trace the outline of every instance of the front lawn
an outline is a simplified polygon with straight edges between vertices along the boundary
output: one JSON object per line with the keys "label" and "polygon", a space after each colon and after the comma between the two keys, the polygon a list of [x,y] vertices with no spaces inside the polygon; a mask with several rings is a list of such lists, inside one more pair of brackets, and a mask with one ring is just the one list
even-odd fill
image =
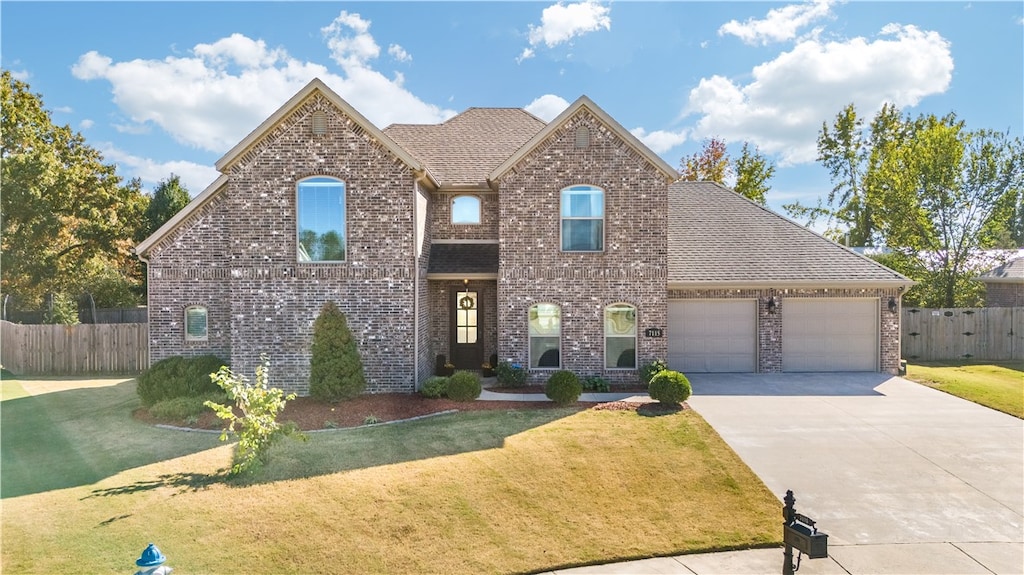
{"label": "front lawn", "polygon": [[1024,367],[1019,363],[995,363],[991,362],[973,363],[928,362],[909,364],[907,378],[914,381],[991,408],[1024,419]]}
{"label": "front lawn", "polygon": [[[274,449],[272,464],[246,483],[224,483],[223,474],[230,461],[230,446],[217,444],[215,435],[155,429],[129,417],[135,407],[134,386],[121,382],[75,388],[75,382],[19,382],[32,395],[9,394],[3,381],[2,571],[14,573],[58,572],[121,573],[134,569],[134,561],[150,541],[168,556],[167,564],[182,573],[498,573],[544,571],[561,566],[609,562],[641,557],[780,544],[780,503],[698,415],[690,410],[662,417],[643,417],[632,411],[557,409],[464,412],[399,424],[310,434],[308,443],[284,442]],[[45,453],[51,443],[63,454],[60,464]],[[45,466],[37,466],[30,448],[19,441],[30,441]],[[64,481],[48,480],[48,474],[67,475]],[[18,458],[7,460],[8,447],[18,451]],[[102,402],[88,401],[92,393],[102,397]],[[8,493],[9,476],[16,491]]]}

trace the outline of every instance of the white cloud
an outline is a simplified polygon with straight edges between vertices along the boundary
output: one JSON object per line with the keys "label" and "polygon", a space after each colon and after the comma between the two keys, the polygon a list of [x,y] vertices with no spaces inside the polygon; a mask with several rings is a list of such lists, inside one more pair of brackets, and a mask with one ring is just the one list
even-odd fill
{"label": "white cloud", "polygon": [[528,105],[524,109],[528,112],[547,122],[552,120],[568,107],[570,103],[566,100],[558,96],[550,94],[546,94],[534,100]]}
{"label": "white cloud", "polygon": [[629,131],[656,154],[662,154],[679,145],[687,141],[688,129],[683,129],[677,132],[659,130],[649,133],[642,127],[638,127]]}
{"label": "white cloud", "polygon": [[72,113],[74,109],[69,106],[60,106],[55,108],[54,109],[55,112],[64,113]]}
{"label": "white cloud", "polygon": [[388,53],[396,60],[400,62],[407,62],[412,60],[412,57],[404,48],[397,44],[391,44],[388,49]]}
{"label": "white cloud", "polygon": [[172,173],[179,176],[182,183],[194,197],[200,193],[220,175],[213,166],[184,161],[178,161],[158,162],[152,159],[139,157],[119,149],[108,143],[103,143],[98,146],[106,161],[118,164],[119,175],[127,179],[138,178],[142,181],[144,189],[153,190],[162,180],[166,180]]}
{"label": "white cloud", "polygon": [[94,120],[88,119],[82,119],[79,124],[79,129],[86,130],[92,128],[95,124]]}
{"label": "white cloud", "polygon": [[26,70],[11,70],[11,75],[13,79],[23,82],[27,82],[31,77],[31,73]]}
{"label": "white cloud", "polygon": [[528,37],[529,47],[524,50],[516,60],[519,62],[534,56],[536,47],[542,44],[549,48],[568,42],[576,37],[603,29],[611,30],[610,7],[602,5],[594,0],[585,0],[581,2],[567,4],[559,2],[546,8],[542,12],[540,25],[530,24]]}
{"label": "white cloud", "polygon": [[750,83],[741,84],[720,76],[705,78],[691,91],[685,113],[701,115],[690,136],[696,138],[719,136],[731,142],[746,140],[759,146],[764,153],[780,155],[780,166],[814,161],[816,154],[816,137],[822,123],[831,121],[844,106],[853,102],[861,115],[870,117],[886,102],[902,107],[915,105],[926,96],[943,92],[949,88],[954,66],[949,42],[937,33],[889,23],[882,29],[878,39],[854,38],[846,41],[823,43],[811,38],[800,42],[791,50],[753,68]]}
{"label": "white cloud", "polygon": [[787,41],[797,37],[798,30],[820,19],[830,15],[830,8],[835,0],[813,0],[813,1],[776,8],[769,11],[765,19],[758,20],[752,18],[743,23],[733,20],[721,26],[718,31],[719,35],[734,35],[745,43],[766,45],[771,42]]}
{"label": "white cloud", "polygon": [[369,64],[380,52],[369,31],[371,22],[343,11],[332,23],[322,29],[331,58],[341,67],[341,74],[334,73],[322,64],[295,59],[283,48],[269,48],[264,41],[237,34],[208,43],[198,44],[185,55],[169,55],[163,59],[116,61],[95,51],[83,54],[72,68],[73,76],[83,80],[106,80],[111,84],[114,101],[128,121],[118,124],[117,129],[134,133],[156,126],[168,133],[178,142],[217,153],[223,153],[238,142],[313,78],[318,77],[380,128],[395,122],[416,123],[436,123],[453,116],[456,112],[425,103],[405,88],[400,73],[390,79]]}

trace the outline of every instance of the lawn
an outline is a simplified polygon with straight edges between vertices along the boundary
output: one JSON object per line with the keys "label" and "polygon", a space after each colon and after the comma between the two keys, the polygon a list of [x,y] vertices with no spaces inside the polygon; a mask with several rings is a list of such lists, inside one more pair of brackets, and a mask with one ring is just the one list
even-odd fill
{"label": "lawn", "polygon": [[182,573],[498,573],[542,571],[558,567],[691,552],[780,545],[780,503],[698,415],[691,411],[660,417],[643,417],[634,412],[563,409],[464,412],[400,424],[313,433],[307,443],[287,442],[274,450],[272,464],[244,483],[224,482],[231,446],[218,444],[216,435],[155,429],[129,417],[137,404],[132,380],[63,381],[3,381],[2,426],[2,571],[6,573],[122,573],[134,568],[134,560],[151,541],[168,556],[167,564]]}
{"label": "lawn", "polygon": [[1024,367],[1019,363],[955,363],[930,362],[909,364],[907,378],[922,384],[1014,416],[1024,419]]}

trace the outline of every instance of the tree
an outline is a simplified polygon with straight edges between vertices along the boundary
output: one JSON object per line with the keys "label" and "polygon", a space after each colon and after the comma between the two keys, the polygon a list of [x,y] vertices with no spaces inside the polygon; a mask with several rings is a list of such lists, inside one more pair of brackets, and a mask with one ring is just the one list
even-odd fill
{"label": "tree", "polygon": [[315,398],[322,401],[338,401],[356,397],[364,391],[365,387],[364,371],[357,344],[348,327],[345,316],[331,300],[323,305],[318,318],[314,321],[310,369],[310,394]]}
{"label": "tree", "polygon": [[31,93],[28,85],[13,78],[9,70],[2,73],[2,145],[0,149],[0,180],[4,184],[0,200],[3,265],[2,291],[17,297],[23,306],[39,308],[46,293],[63,293],[76,296],[96,279],[96,270],[117,270],[126,285],[137,285],[141,277],[140,269],[129,251],[146,205],[138,180],[123,185],[113,165],[103,164],[101,153],[86,144],[83,137],[66,126],[55,126],[39,95]]}
{"label": "tree", "polygon": [[775,169],[774,163],[764,157],[755,146],[752,150],[748,143],[744,142],[740,156],[735,163],[735,172],[737,176],[735,187],[736,192],[761,205],[766,205],[766,195],[770,187],[767,182],[774,175]]}
{"label": "tree", "polygon": [[191,201],[189,191],[181,184],[179,176],[172,173],[167,180],[162,180],[155,189],[145,211],[145,226],[140,227],[140,233],[136,240],[141,241],[148,237],[174,216]]}
{"label": "tree", "polygon": [[701,150],[690,157],[681,159],[680,168],[682,175],[681,179],[687,181],[710,181],[724,184],[726,180],[731,174],[730,162],[726,147],[725,141],[716,137],[705,139]]}

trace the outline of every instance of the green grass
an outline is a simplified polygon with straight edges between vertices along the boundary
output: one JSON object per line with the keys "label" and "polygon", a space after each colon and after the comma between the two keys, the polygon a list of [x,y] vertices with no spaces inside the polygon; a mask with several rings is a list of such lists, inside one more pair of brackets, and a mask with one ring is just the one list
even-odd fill
{"label": "green grass", "polygon": [[[650,418],[627,412],[562,409],[460,413],[403,424],[314,433],[306,443],[286,441],[273,448],[271,463],[246,482],[224,482],[231,446],[217,444],[215,435],[149,429],[128,417],[137,403],[131,381],[40,394],[37,382],[22,382],[31,395],[3,401],[3,436],[14,448],[28,437],[21,427],[34,428],[34,442],[61,452],[61,458],[44,455],[45,449],[22,449],[19,458],[3,461],[2,572],[59,572],[123,573],[151,541],[168,556],[168,565],[183,573],[493,573],[526,572],[652,556],[779,544],[779,502],[695,412]],[[58,471],[73,478],[55,483],[47,477]],[[16,479],[17,494],[8,494],[8,473]],[[10,407],[22,410],[17,421],[7,419]],[[146,446],[150,455],[128,455]]]}
{"label": "green grass", "polygon": [[907,378],[922,384],[1014,416],[1024,419],[1024,367],[1019,363],[955,363],[930,362],[909,364]]}

